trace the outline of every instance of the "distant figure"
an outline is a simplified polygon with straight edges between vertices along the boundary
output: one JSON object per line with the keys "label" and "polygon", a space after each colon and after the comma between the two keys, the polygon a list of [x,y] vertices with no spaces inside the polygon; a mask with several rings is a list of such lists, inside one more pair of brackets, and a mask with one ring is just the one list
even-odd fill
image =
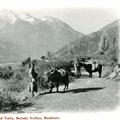
{"label": "distant figure", "polygon": [[81,67],[79,63],[79,58],[77,57],[74,61],[74,66],[75,72],[75,76],[79,77],[81,74]]}
{"label": "distant figure", "polygon": [[35,66],[34,62],[31,64],[29,64],[29,80],[30,78],[29,85],[29,92],[32,92],[32,96],[34,96],[34,92],[38,92],[37,78],[38,75],[35,71],[34,65]]}

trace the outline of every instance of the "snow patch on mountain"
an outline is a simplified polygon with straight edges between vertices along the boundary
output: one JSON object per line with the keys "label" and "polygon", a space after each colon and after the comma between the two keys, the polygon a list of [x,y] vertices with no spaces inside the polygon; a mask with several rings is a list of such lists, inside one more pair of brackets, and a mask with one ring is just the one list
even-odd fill
{"label": "snow patch on mountain", "polygon": [[12,24],[16,21],[18,17],[17,14],[10,10],[1,10],[0,13],[0,19],[7,21]]}
{"label": "snow patch on mountain", "polygon": [[35,20],[34,17],[27,13],[22,14],[18,14],[12,11],[13,10],[8,10],[4,9],[6,10],[1,10],[0,13],[0,19],[4,20],[10,23],[11,24],[13,24],[19,19],[26,21],[32,24],[36,21]]}
{"label": "snow patch on mountain", "polygon": [[35,18],[29,14],[27,13],[25,14],[23,14],[19,15],[20,19],[21,19],[30,23],[33,24],[35,23]]}
{"label": "snow patch on mountain", "polygon": [[40,19],[43,21],[45,21],[53,23],[54,22],[58,22],[59,24],[60,20],[54,17],[49,16],[45,16]]}

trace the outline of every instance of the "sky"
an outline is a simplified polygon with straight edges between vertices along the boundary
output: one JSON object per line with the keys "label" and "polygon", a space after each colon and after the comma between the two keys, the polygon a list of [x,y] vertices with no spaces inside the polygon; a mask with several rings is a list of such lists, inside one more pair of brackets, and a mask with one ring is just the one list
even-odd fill
{"label": "sky", "polygon": [[[1,0],[0,1],[0,9],[10,9],[14,10],[19,13],[26,12],[27,12],[33,15],[33,16],[42,18],[44,16],[51,16],[56,17],[70,25],[72,28],[76,30],[85,34],[88,34],[98,30],[108,24],[114,21],[119,18],[120,14],[118,11],[118,9],[120,10],[118,2],[115,1],[117,0],[112,0],[108,2],[109,1],[103,0],[81,0],[46,0],[19,0],[21,1],[15,0],[5,0],[1,2]],[[119,15],[117,14],[119,13]]]}

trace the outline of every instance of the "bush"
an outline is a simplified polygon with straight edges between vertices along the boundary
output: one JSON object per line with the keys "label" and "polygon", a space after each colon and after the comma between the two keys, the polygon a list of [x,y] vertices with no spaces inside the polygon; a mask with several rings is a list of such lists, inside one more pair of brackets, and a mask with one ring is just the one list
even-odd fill
{"label": "bush", "polygon": [[5,111],[16,110],[17,107],[19,103],[19,99],[14,96],[16,95],[14,95],[10,92],[3,92],[5,93],[1,93],[0,96],[0,111]]}
{"label": "bush", "polygon": [[6,79],[4,80],[9,79],[13,76],[14,72],[11,66],[6,67],[0,68],[0,78],[4,79]]}
{"label": "bush", "polygon": [[6,85],[5,90],[13,92],[21,92],[27,88],[28,84],[28,78],[29,80],[28,75],[28,74],[25,68],[26,67],[21,67],[17,69],[14,71],[14,73],[13,77],[9,79],[10,80],[6,82]]}
{"label": "bush", "polygon": [[22,66],[26,66],[27,64],[31,63],[31,58],[29,56],[27,59],[22,62]]}

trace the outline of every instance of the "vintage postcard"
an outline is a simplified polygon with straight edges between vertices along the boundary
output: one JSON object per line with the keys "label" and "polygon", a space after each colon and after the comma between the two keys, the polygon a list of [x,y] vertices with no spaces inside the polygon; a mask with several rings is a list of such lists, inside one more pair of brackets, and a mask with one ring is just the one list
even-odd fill
{"label": "vintage postcard", "polygon": [[16,0],[10,1],[4,0],[6,1],[0,1],[0,120],[73,120],[71,119],[80,120],[119,120],[119,107],[120,95],[119,91],[120,77],[120,39],[119,34],[120,10],[117,2],[104,1],[94,2],[96,0],[90,1],[60,0],[62,1],[54,0],[37,1],[27,0],[18,1]]}

